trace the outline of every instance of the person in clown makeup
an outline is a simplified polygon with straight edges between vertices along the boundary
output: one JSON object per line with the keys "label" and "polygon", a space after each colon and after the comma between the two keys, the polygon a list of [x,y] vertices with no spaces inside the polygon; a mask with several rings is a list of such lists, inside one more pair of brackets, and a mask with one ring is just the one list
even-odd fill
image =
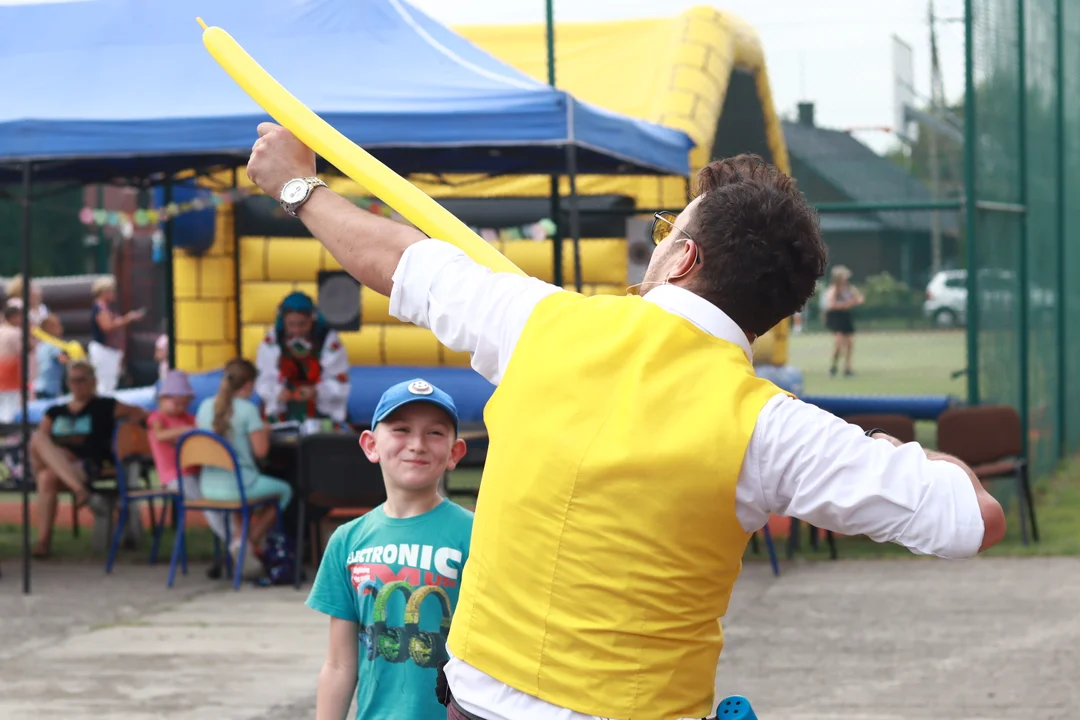
{"label": "person in clown makeup", "polygon": [[258,372],[255,389],[264,404],[266,417],[273,422],[298,421],[314,418],[330,418],[336,423],[345,423],[347,403],[350,391],[349,363],[346,351],[335,331],[330,329],[312,299],[303,292],[293,292],[284,298],[279,307],[275,324],[269,331],[257,350],[256,365]]}

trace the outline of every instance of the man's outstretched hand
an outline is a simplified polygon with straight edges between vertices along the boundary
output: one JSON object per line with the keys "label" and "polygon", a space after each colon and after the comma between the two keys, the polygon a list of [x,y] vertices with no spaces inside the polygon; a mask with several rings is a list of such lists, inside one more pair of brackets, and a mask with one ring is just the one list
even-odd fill
{"label": "man's outstretched hand", "polygon": [[263,122],[258,127],[259,138],[254,144],[247,168],[248,177],[265,193],[276,200],[280,198],[281,191],[285,183],[294,178],[315,176],[316,172],[315,153],[307,147],[287,129],[270,122]]}
{"label": "man's outstretched hand", "polygon": [[[415,228],[362,210],[349,200],[329,190],[311,193],[298,216],[308,230],[352,276],[363,285],[384,296],[389,296],[393,288],[392,277],[408,247],[425,239],[425,235]],[[290,179],[314,176],[316,171],[316,155],[289,131],[273,123],[261,123],[258,128],[259,138],[254,144],[247,170],[249,178],[270,197],[280,201],[282,188]]]}

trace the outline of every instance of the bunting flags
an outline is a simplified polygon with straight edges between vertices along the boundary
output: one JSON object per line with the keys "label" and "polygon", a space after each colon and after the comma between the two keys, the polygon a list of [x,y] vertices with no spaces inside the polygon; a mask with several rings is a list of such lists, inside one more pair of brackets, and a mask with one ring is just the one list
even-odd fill
{"label": "bunting flags", "polygon": [[[244,187],[215,191],[207,191],[205,197],[199,197],[180,203],[173,202],[164,206],[127,212],[87,207],[81,208],[78,215],[80,222],[87,226],[117,228],[125,238],[132,238],[135,228],[149,228],[188,213],[228,206],[260,192],[256,187]],[[545,218],[536,223],[510,228],[470,228],[490,243],[512,240],[532,240],[539,241],[554,236],[556,229],[555,222]],[[371,213],[390,218],[396,215],[394,210],[374,197],[346,196],[353,204]],[[284,218],[285,214],[281,209],[280,213]]]}
{"label": "bunting flags", "polygon": [[256,187],[227,189],[222,191],[207,191],[206,196],[179,203],[173,202],[161,207],[146,209],[139,209],[133,212],[109,210],[99,208],[83,207],[79,212],[79,220],[85,225],[90,226],[118,228],[124,237],[130,238],[135,228],[152,227],[184,214],[230,205],[258,191]]}

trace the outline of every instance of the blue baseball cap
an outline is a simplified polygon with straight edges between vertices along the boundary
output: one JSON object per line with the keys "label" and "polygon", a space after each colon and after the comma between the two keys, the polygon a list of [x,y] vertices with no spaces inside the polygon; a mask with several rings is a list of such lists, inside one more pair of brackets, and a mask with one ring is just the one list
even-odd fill
{"label": "blue baseball cap", "polygon": [[457,432],[459,420],[455,404],[450,395],[424,380],[420,379],[415,379],[396,384],[385,391],[375,409],[372,422],[372,428],[400,408],[410,403],[423,402],[432,404],[442,409],[450,416]]}

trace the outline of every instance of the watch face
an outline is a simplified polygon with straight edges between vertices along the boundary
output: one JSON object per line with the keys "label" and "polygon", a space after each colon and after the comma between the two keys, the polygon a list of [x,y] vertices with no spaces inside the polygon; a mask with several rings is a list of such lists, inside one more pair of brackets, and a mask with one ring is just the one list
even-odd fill
{"label": "watch face", "polygon": [[294,179],[285,184],[281,193],[281,201],[290,204],[301,201],[305,196],[308,190],[308,186],[306,182],[300,179]]}

